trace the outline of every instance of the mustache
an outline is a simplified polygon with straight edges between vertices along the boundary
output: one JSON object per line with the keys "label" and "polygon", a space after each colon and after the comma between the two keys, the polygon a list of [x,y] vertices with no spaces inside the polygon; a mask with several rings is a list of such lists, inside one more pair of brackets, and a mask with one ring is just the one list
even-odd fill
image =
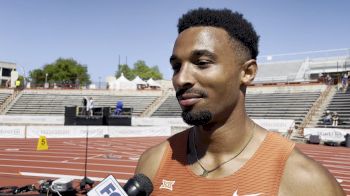
{"label": "mustache", "polygon": [[208,93],[204,90],[200,89],[195,89],[181,88],[176,91],[176,96],[178,100],[182,95],[186,93],[191,94],[197,94],[205,98],[208,97]]}

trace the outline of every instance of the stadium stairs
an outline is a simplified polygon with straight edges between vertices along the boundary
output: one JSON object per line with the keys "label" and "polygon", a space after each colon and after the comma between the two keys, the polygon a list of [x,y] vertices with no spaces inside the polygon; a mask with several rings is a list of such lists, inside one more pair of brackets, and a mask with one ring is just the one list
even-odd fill
{"label": "stadium stairs", "polygon": [[5,93],[8,95],[5,97],[4,98],[1,94],[2,99],[0,107],[0,114],[5,114],[11,106],[15,103],[18,98],[22,93],[22,91],[20,91],[12,90],[11,93]]}
{"label": "stadium stairs", "polygon": [[336,93],[336,89],[335,86],[328,86],[325,91],[321,94],[318,100],[316,100],[316,101],[310,110],[309,113],[305,119],[305,121],[302,125],[301,127],[316,127],[319,120],[323,114],[324,114],[327,107]]}
{"label": "stadium stairs", "polygon": [[325,113],[323,112],[318,119],[317,123],[316,123],[315,127],[322,128],[333,128],[350,129],[350,90],[349,88],[344,91],[340,90],[336,91],[330,102],[326,107],[325,110],[329,110],[331,113],[336,112],[338,113],[339,117],[339,121],[338,126],[335,127],[330,125],[324,125],[323,122],[323,116]]}
{"label": "stadium stairs", "polygon": [[154,112],[166,101],[170,94],[174,93],[173,92],[172,90],[167,90],[169,91],[164,91],[162,95],[162,96],[159,97],[150,105],[149,106],[145,111],[140,114],[140,117],[151,117]]}

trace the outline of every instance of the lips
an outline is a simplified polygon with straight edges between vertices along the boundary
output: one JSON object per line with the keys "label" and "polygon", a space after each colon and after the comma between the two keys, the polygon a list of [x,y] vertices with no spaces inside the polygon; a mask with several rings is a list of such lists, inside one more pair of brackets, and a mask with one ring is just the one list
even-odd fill
{"label": "lips", "polygon": [[178,97],[179,102],[181,106],[185,107],[189,107],[194,105],[200,101],[203,97],[200,95],[198,94],[186,93]]}

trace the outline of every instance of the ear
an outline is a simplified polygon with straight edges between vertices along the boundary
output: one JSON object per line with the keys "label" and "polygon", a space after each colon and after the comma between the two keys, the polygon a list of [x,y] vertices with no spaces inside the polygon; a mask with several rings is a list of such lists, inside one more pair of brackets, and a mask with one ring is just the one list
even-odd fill
{"label": "ear", "polygon": [[254,79],[256,75],[257,71],[257,64],[255,59],[250,59],[243,64],[241,68],[241,84],[247,85],[251,83]]}

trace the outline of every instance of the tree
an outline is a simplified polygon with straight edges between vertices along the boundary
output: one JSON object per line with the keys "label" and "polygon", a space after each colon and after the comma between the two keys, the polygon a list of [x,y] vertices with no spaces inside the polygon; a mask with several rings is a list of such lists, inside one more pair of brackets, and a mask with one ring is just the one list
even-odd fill
{"label": "tree", "polygon": [[44,74],[43,70],[39,69],[35,69],[35,70],[30,71],[29,75],[30,75],[31,80],[33,83],[38,84],[44,83],[45,79],[45,72]]}
{"label": "tree", "polygon": [[61,84],[76,84],[77,81],[79,81],[79,84],[86,85],[91,83],[89,74],[87,72],[87,67],[78,63],[78,62],[73,59],[69,59],[59,58],[53,63],[44,65],[42,69],[36,69],[32,71],[30,71],[29,75],[33,82],[37,84],[44,83],[46,78],[46,73],[48,82],[53,83],[55,82]]}
{"label": "tree", "polygon": [[145,80],[152,78],[156,80],[164,78],[163,77],[159,70],[158,66],[156,66],[150,67],[146,65],[145,61],[139,60],[134,64],[134,69],[130,69],[127,64],[119,65],[116,75],[117,78],[120,77],[121,73],[123,73],[126,78],[130,80],[132,80],[137,76]]}
{"label": "tree", "polygon": [[119,78],[123,72],[124,77],[125,76],[128,80],[132,80],[137,76],[135,75],[133,70],[129,68],[127,64],[122,64],[118,66],[118,71],[116,73],[116,78]]}

